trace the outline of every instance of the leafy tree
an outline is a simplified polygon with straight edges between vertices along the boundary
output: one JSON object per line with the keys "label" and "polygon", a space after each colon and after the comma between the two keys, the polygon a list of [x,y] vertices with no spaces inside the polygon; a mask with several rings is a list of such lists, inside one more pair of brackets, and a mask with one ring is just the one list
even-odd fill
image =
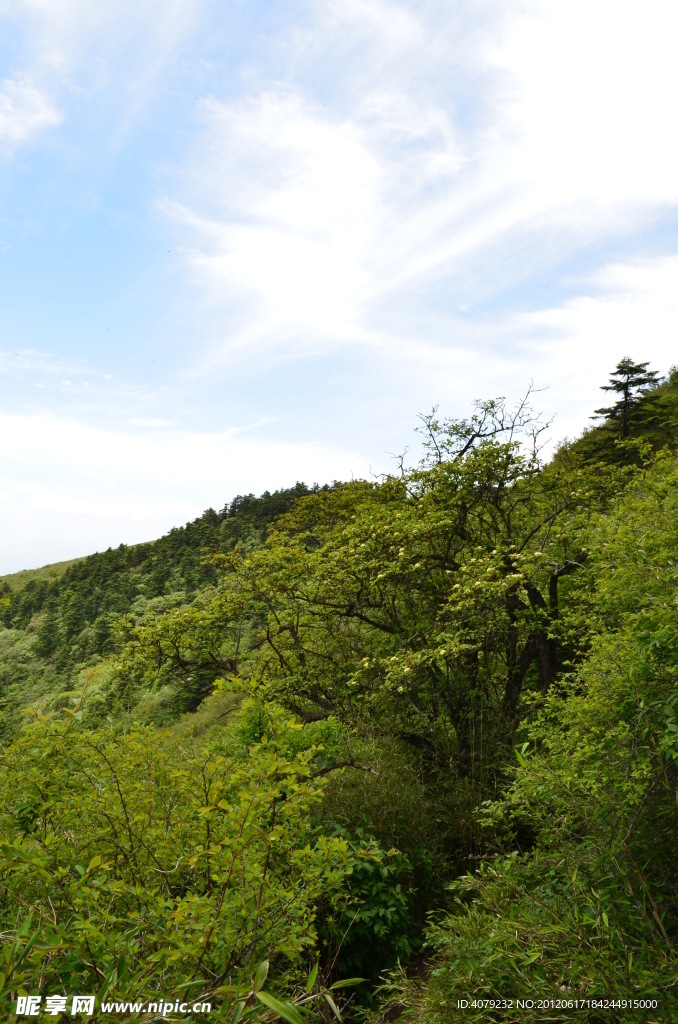
{"label": "leafy tree", "polygon": [[[504,799],[485,806],[483,817],[488,840],[500,853],[485,857],[480,870],[461,879],[453,886],[454,908],[430,934],[439,959],[427,990],[418,992],[407,983],[396,983],[400,1001],[414,1004],[424,1020],[454,1020],[448,1009],[472,990],[479,998],[497,998],[512,992],[537,1000],[545,991],[565,1001],[563,1008],[547,1008],[528,1020],[678,1021],[678,864],[676,790],[678,783],[678,690],[675,683],[678,660],[677,576],[675,560],[678,516],[678,460],[661,457],[645,478],[638,480],[614,515],[599,518],[592,531],[590,560],[599,584],[590,611],[596,632],[588,656],[577,673],[564,678],[540,703],[526,742],[519,748],[515,780]],[[605,1011],[568,1009],[567,1001],[598,995],[630,1000],[656,996],[659,1008],[635,1010],[630,1003]],[[505,1018],[476,1004],[464,1011],[465,1019],[481,1023]]]}
{"label": "leafy tree", "polygon": [[[404,740],[432,760],[453,756],[463,772],[473,774],[498,741],[508,742],[521,718],[520,701],[524,685],[546,692],[573,643],[559,628],[560,589],[587,561],[582,532],[593,508],[604,506],[619,483],[615,471],[576,465],[567,472],[546,472],[533,452],[524,453],[517,438],[501,442],[496,436],[518,429],[503,405],[488,403],[479,414],[492,436],[479,435],[472,424],[428,421],[433,453],[419,469],[377,485],[358,483],[301,500],[278,524],[265,547],[243,560],[222,560],[225,576],[212,601],[194,615],[213,645],[227,641],[226,623],[260,623],[249,637],[249,653],[242,665],[268,691],[306,721],[333,715],[353,724],[361,722]],[[158,634],[180,628],[182,611],[167,620],[145,626],[139,631],[137,651],[158,651]],[[176,662],[179,655],[165,658],[167,670]]]}
{"label": "leafy tree", "polygon": [[[396,811],[409,822],[411,831],[396,840],[409,859],[417,882],[402,939],[417,947],[412,926],[441,895],[441,881],[460,871],[486,848],[474,814],[476,804],[502,787],[515,738],[523,729],[534,695],[542,697],[591,640],[587,618],[588,534],[593,517],[611,504],[629,477],[629,470],[585,463],[572,454],[557,467],[542,466],[535,451],[530,416],[520,424],[529,445],[522,447],[516,416],[501,403],[481,405],[475,422],[426,421],[431,447],[421,467],[378,483],[357,482],[303,498],[272,529],[265,547],[218,557],[223,578],[198,606],[149,617],[137,625],[119,661],[119,685],[142,692],[148,685],[168,686],[189,698],[194,681],[215,679],[217,658],[227,673],[249,677],[262,695],[281,703],[308,725],[338,719],[350,737],[335,761],[346,765],[346,782],[331,783],[331,792],[359,800],[364,812],[332,802],[328,826],[341,823],[354,836],[358,827],[393,845],[386,819]],[[407,802],[385,778],[385,756],[373,754],[382,746],[398,757],[400,778],[421,780],[407,788]],[[381,947],[375,940],[364,945],[362,974],[377,974],[367,954]],[[401,905],[400,879],[385,879],[393,908]],[[416,811],[427,808],[427,823]]]}

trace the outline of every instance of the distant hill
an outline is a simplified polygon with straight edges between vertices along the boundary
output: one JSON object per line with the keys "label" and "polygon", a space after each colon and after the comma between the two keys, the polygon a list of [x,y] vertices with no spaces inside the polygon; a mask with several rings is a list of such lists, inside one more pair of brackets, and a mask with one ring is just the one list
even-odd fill
{"label": "distant hill", "polygon": [[58,579],[72,566],[87,556],[81,557],[49,564],[38,568],[21,570],[17,572],[0,576],[0,589],[5,583],[13,592],[18,592],[33,580],[45,580],[51,583]]}
{"label": "distant hill", "polygon": [[239,543],[249,550],[264,543],[269,526],[279,516],[290,509],[296,498],[324,489],[298,482],[294,486],[256,497],[251,494],[238,496],[218,512],[210,508],[193,521],[171,530],[157,541],[128,545],[83,557],[13,574],[0,578],[0,622],[7,628],[38,632],[36,651],[41,658],[50,658],[61,672],[95,656],[111,653],[113,620],[130,611],[139,599],[144,603],[173,593],[186,603],[215,578],[215,568],[204,560],[205,553],[227,551]]}

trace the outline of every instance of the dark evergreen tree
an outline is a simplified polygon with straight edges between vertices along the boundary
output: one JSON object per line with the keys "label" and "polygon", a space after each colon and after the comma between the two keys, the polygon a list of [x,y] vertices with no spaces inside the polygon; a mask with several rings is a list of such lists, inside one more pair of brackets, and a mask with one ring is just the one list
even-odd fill
{"label": "dark evergreen tree", "polygon": [[603,417],[620,423],[622,438],[629,438],[629,426],[632,410],[639,397],[650,388],[658,384],[660,374],[656,371],[648,370],[649,362],[635,363],[629,357],[624,357],[618,363],[609,380],[609,384],[602,386],[602,390],[615,392],[621,396],[617,402],[612,406],[595,410],[595,418]]}
{"label": "dark evergreen tree", "polygon": [[61,640],[61,633],[59,616],[55,607],[51,606],[47,610],[38,629],[37,638],[35,649],[38,656],[45,658],[51,657],[59,647]]}

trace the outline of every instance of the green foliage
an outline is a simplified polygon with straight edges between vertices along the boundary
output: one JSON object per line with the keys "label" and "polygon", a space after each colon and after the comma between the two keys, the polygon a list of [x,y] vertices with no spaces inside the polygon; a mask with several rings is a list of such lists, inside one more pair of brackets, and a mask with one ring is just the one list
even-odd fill
{"label": "green foliage", "polygon": [[[34,571],[26,571],[0,580],[0,623],[13,632],[30,637],[31,651],[40,660],[33,677],[49,678],[49,691],[70,690],[72,678],[82,669],[93,666],[119,649],[138,621],[149,615],[192,602],[219,575],[215,564],[204,556],[232,550],[236,544],[247,551],[263,544],[273,518],[288,510],[299,496],[320,491],[300,483],[272,494],[238,496],[220,512],[211,511],[153,543],[126,546]],[[183,672],[182,691],[164,702],[163,717],[167,720],[195,707],[209,691],[218,670],[210,673],[210,665],[198,664],[194,680],[188,668]],[[25,688],[23,673],[12,674],[12,660],[3,664],[6,681],[0,711],[0,736],[16,728],[17,712],[36,695],[33,687]],[[105,710],[117,715],[130,711],[140,697],[128,688],[118,702],[113,695]],[[163,686],[164,679],[157,679],[154,685]]]}
{"label": "green foliage", "polygon": [[[268,734],[242,758],[233,757],[216,746],[197,747],[150,728],[137,728],[125,734],[82,729],[77,709],[62,722],[39,717],[3,754],[0,778],[0,917],[2,934],[14,944],[8,958],[16,973],[12,991],[96,991],[100,997],[129,998],[182,989],[219,996],[223,984],[244,981],[266,952],[281,978],[287,977],[315,941],[315,913],[318,900],[332,900],[350,869],[347,841],[322,835],[311,821],[311,811],[320,799],[324,779],[312,779],[313,747],[289,760],[279,749],[300,724],[270,707]],[[31,930],[36,933],[21,965],[12,958]]]}
{"label": "green foliage", "polygon": [[333,971],[341,977],[357,972],[376,982],[381,971],[399,961],[408,962],[416,946],[412,910],[413,882],[412,865],[406,856],[395,849],[382,852],[376,841],[359,830],[355,837],[346,836],[341,829],[336,834],[347,841],[352,870],[348,882],[348,895],[343,904],[333,909],[319,924],[321,942]]}
{"label": "green foliage", "polygon": [[[409,992],[424,1020],[454,1019],[451,1008],[470,991],[493,999],[512,992],[537,999],[545,993],[567,999],[616,994],[630,999],[653,995],[659,1000],[658,1020],[678,1020],[678,884],[678,727],[675,716],[678,705],[678,567],[674,559],[678,544],[678,461],[660,457],[653,469],[633,486],[614,515],[600,519],[592,533],[592,568],[599,580],[592,612],[596,634],[581,669],[554,687],[539,707],[519,756],[514,782],[504,799],[485,808],[483,823],[501,847],[515,846],[511,856],[490,857],[475,875],[467,875],[452,887],[458,909],[430,934],[440,959],[423,1002]],[[470,1008],[464,1019],[475,1021],[500,1020],[502,1016]],[[647,1020],[649,1015],[619,1010],[616,1021]],[[554,1011],[539,1020],[569,1020],[568,1013]],[[530,834],[532,851],[520,853],[520,841]]]}
{"label": "green foliage", "polygon": [[[92,990],[125,998],[170,990],[207,994],[218,1002],[220,1019],[298,1022],[334,1014],[338,978],[353,972],[371,981],[344,1009],[356,1019],[374,1004],[374,982],[399,963],[392,985],[411,1018],[439,1024],[460,1019],[456,1000],[468,997],[658,997],[656,1024],[677,1018],[678,582],[677,371],[658,384],[646,365],[620,362],[608,387],[622,396],[607,420],[542,464],[537,448],[542,427],[525,402],[511,410],[502,399],[478,404],[468,421],[423,416],[424,460],[396,477],[242,497],[155,542],[84,558],[52,578],[36,574],[20,588],[0,582],[0,835],[0,946],[5,1002],[19,990]],[[603,1018],[594,1010],[577,1011],[578,1021],[632,1021],[635,1013],[619,1007]],[[491,1009],[468,1006],[464,1021],[505,1020]],[[573,1012],[552,1007],[530,1020],[570,1020]]]}

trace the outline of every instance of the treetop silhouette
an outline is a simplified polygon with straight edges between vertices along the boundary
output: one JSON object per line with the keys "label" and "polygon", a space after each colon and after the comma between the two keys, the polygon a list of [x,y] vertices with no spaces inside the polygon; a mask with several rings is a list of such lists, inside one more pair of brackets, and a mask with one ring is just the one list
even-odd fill
{"label": "treetop silhouette", "polygon": [[619,362],[609,378],[609,384],[601,386],[602,390],[615,392],[621,396],[613,406],[596,409],[593,418],[604,418],[620,422],[622,438],[629,438],[629,424],[632,410],[639,397],[659,382],[660,374],[656,371],[648,370],[649,362],[636,363],[628,357],[624,357]]}

